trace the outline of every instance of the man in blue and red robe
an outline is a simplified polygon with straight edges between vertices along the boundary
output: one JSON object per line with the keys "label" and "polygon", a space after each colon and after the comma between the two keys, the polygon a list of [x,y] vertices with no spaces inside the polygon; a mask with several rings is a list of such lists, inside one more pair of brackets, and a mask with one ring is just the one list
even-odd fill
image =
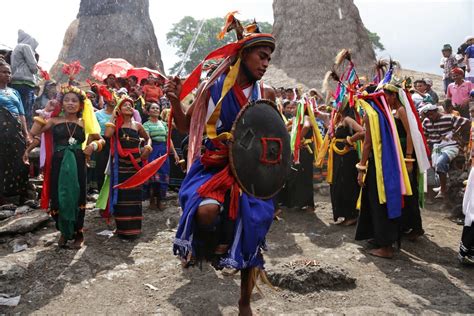
{"label": "man in blue and red robe", "polygon": [[224,58],[222,64],[215,70],[214,79],[200,87],[197,99],[186,113],[180,102],[190,90],[190,83],[194,80],[196,85],[200,75],[200,65],[183,85],[178,77],[172,78],[165,86],[165,91],[171,103],[176,125],[179,131],[202,134],[198,124],[193,125],[193,117],[200,116],[206,123],[207,138],[204,143],[205,149],[202,157],[188,162],[191,166],[182,184],[179,199],[183,211],[174,243],[174,253],[180,256],[186,267],[202,259],[210,260],[216,269],[229,268],[241,270],[241,296],[239,302],[239,310],[242,315],[251,315],[250,298],[256,276],[264,264],[261,251],[265,246],[265,237],[273,220],[274,206],[271,199],[265,200],[257,198],[242,191],[230,171],[228,152],[228,134],[242,107],[251,101],[264,98],[275,101],[275,93],[273,89],[265,86],[259,82],[267,70],[276,43],[271,34],[252,33],[211,53],[208,57]]}

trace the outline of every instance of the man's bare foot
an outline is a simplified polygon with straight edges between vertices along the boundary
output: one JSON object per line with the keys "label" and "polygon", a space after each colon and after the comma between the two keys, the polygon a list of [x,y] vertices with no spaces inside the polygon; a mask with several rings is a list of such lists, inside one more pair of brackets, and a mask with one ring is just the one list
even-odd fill
{"label": "man's bare foot", "polygon": [[417,240],[420,237],[424,235],[425,231],[422,229],[420,230],[413,230],[409,232],[406,236],[408,240],[413,242]]}
{"label": "man's bare foot", "polygon": [[155,210],[159,207],[158,206],[156,202],[156,199],[154,197],[150,197],[149,209],[154,210]]}
{"label": "man's bare foot", "polygon": [[160,201],[159,200],[157,204],[157,208],[159,211],[163,211],[165,208],[164,204]]}
{"label": "man's bare foot", "polygon": [[252,316],[253,314],[250,305],[250,303],[246,304],[242,304],[240,300],[239,301],[239,315],[242,316]]}
{"label": "man's bare foot", "polygon": [[438,193],[434,198],[436,200],[440,199],[443,200],[445,199],[446,194],[444,192],[440,191]]}
{"label": "man's bare foot", "polygon": [[346,219],[340,224],[343,226],[352,226],[356,224],[357,223],[357,219],[355,218],[353,219]]}
{"label": "man's bare foot", "polygon": [[392,259],[394,254],[394,250],[393,247],[389,246],[390,247],[383,247],[375,249],[370,250],[369,253],[370,255],[382,258],[391,259]]}

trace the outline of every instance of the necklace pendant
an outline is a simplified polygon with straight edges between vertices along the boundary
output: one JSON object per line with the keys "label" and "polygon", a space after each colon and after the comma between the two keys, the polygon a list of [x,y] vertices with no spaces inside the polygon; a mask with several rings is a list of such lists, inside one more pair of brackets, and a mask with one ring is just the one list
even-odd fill
{"label": "necklace pendant", "polygon": [[77,140],[73,137],[71,136],[68,140],[69,145],[73,145],[77,143]]}
{"label": "necklace pendant", "polygon": [[129,135],[128,136],[127,134],[126,139],[128,142],[130,138],[129,139]]}

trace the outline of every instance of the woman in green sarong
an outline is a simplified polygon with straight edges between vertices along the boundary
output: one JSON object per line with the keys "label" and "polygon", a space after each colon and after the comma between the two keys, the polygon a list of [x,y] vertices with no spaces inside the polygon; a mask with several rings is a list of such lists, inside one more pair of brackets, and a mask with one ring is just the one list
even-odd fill
{"label": "woman in green sarong", "polygon": [[[37,136],[45,132],[47,157],[45,167],[49,173],[45,178],[43,185],[46,194],[42,194],[42,199],[49,199],[50,214],[56,222],[56,227],[61,233],[58,245],[63,248],[69,240],[74,240],[73,248],[81,248],[84,241],[83,230],[86,200],[86,159],[95,151],[100,151],[103,145],[103,141],[99,134],[100,129],[93,112],[92,106],[84,92],[76,87],[68,86],[62,88],[59,96],[61,107],[56,110],[52,118],[46,121],[36,116],[31,132],[32,136]],[[34,142],[28,148],[25,156],[36,146],[38,142]]]}

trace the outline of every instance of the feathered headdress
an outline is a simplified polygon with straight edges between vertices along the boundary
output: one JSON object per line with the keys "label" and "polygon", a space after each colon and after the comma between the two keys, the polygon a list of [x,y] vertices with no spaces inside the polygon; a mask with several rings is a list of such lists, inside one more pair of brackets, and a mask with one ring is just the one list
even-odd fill
{"label": "feathered headdress", "polygon": [[389,67],[382,80],[378,83],[377,90],[380,90],[386,84],[391,82],[392,81],[392,77],[401,69],[401,67],[400,63],[391,59],[387,62],[387,66]]}
{"label": "feathered headdress", "polygon": [[244,29],[242,25],[239,20],[235,18],[235,14],[239,13],[237,12],[239,11],[232,11],[227,14],[224,19],[225,23],[223,27],[219,33],[217,35],[217,39],[222,40],[227,33],[233,30],[235,30],[237,35],[237,39],[240,40],[243,38]]}
{"label": "feathered headdress", "polygon": [[350,50],[346,49],[343,49],[336,55],[334,63],[334,68],[336,68],[336,69],[346,60],[350,62],[352,61],[351,53]]}
{"label": "feathered headdress", "polygon": [[[183,84],[182,90],[180,96],[181,100],[185,98],[188,94],[196,88],[199,83],[201,77],[203,65],[206,61],[213,59],[224,59],[230,57],[238,57],[233,65],[240,66],[240,58],[237,56],[242,49],[254,46],[267,46],[274,50],[275,48],[275,40],[272,34],[264,33],[259,33],[260,29],[255,25],[257,25],[256,21],[246,27],[242,27],[241,22],[234,16],[238,11],[234,11],[227,14],[225,18],[225,24],[218,36],[218,38],[223,38],[226,33],[235,30],[237,34],[238,41],[223,46],[208,54],[200,64],[196,67]],[[232,78],[235,82],[239,67],[233,67],[235,73],[231,75],[228,75],[230,81]],[[250,31],[254,31],[256,33],[250,33]],[[228,92],[227,90],[224,94]]]}
{"label": "feathered headdress", "polygon": [[[329,92],[329,80],[332,79],[337,82],[337,86],[336,90],[333,95],[335,100],[335,104],[336,108],[340,108],[343,103],[343,101],[348,93],[349,103],[352,107],[354,105],[353,98],[356,91],[356,87],[359,81],[352,58],[350,50],[346,49],[342,49],[336,56],[331,70],[327,72],[323,82],[323,91]],[[340,77],[337,72],[342,70]],[[347,61],[348,63],[345,67],[344,64]]]}

